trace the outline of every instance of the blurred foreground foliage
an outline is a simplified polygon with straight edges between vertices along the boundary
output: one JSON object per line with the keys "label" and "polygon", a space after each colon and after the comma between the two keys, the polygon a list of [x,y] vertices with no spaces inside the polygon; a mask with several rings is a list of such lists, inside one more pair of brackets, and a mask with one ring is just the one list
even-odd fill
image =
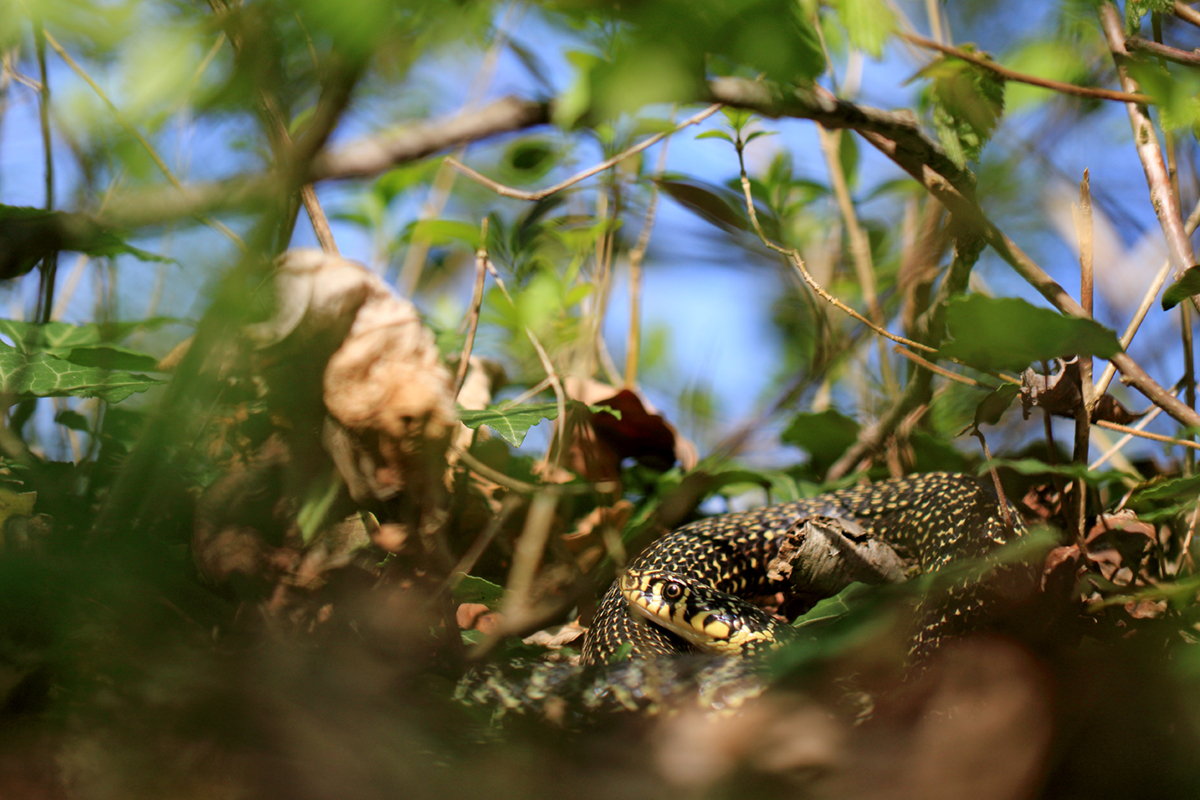
{"label": "blurred foreground foliage", "polygon": [[[1176,176],[1175,193],[1195,196],[1195,35],[1185,6],[1069,0],[1028,13],[1001,3],[892,4],[882,0],[0,2],[0,109],[6,134],[0,277],[8,282],[11,319],[0,320],[0,797],[1189,797],[1200,782],[1200,586],[1195,561],[1194,425],[1160,426],[1158,450],[1113,450],[1090,465],[1050,414],[1129,426],[1142,400],[1120,385],[1110,395],[1079,394],[1093,361],[1129,354],[1195,406],[1191,345],[1117,338],[1131,307],[1108,295],[1094,320],[996,296],[973,272],[987,236],[966,208],[976,198],[999,225],[1029,236],[1031,252],[1077,279],[1036,207],[1047,161],[1039,137],[1078,138],[1082,148],[1114,127],[1104,86],[1146,92]],[[780,501],[913,471],[951,470],[996,477],[1039,533],[1018,556],[1043,574],[1043,591],[1011,608],[994,630],[946,647],[916,674],[905,667],[912,600],[940,578],[881,588],[855,585],[809,609],[791,609],[804,636],[774,664],[777,686],[735,716],[684,711],[648,718],[507,717],[452,702],[455,681],[480,659],[570,658],[615,569],[656,536],[700,514]],[[689,344],[662,327],[642,327],[645,275],[672,258],[729,260],[746,279],[766,280],[761,347],[777,355],[755,418],[724,425],[720,386],[683,379]],[[912,90],[876,101],[899,114],[858,107],[865,61],[873,75],[905,68]],[[670,202],[696,223],[668,247],[650,234]],[[1179,268],[1162,306],[1180,306],[1186,331],[1195,276]],[[806,151],[774,115],[820,117],[824,123]],[[942,41],[951,29],[991,42],[997,55],[975,45],[926,47],[910,18]],[[665,143],[714,155],[721,167],[666,164]],[[686,311],[724,330],[732,301]],[[1175,43],[1174,62],[1145,55],[1155,39]],[[931,192],[951,185],[965,204],[949,210]],[[1110,432],[1093,427],[1092,458],[1111,449]],[[585,181],[554,187],[593,163],[612,162]],[[1043,89],[991,69],[990,63],[1043,79]],[[1113,62],[1111,36],[1127,36],[1130,55]],[[519,87],[522,97],[498,100],[489,84]],[[1046,91],[1045,79],[1083,87],[1083,93]],[[905,41],[921,53],[918,66],[901,63]],[[1097,215],[1119,209],[1101,190]],[[905,340],[897,349],[863,322]],[[814,284],[859,314],[843,313]]]}

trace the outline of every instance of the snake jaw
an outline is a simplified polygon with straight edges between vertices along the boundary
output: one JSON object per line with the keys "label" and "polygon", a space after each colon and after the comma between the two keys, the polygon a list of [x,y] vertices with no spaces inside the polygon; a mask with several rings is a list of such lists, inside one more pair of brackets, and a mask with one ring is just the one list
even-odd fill
{"label": "snake jaw", "polygon": [[720,592],[701,582],[685,576],[663,570],[630,570],[621,577],[620,590],[629,607],[639,616],[685,639],[702,651],[720,655],[744,655],[759,647],[775,647],[781,643],[776,635],[777,623],[758,608],[735,596]]}

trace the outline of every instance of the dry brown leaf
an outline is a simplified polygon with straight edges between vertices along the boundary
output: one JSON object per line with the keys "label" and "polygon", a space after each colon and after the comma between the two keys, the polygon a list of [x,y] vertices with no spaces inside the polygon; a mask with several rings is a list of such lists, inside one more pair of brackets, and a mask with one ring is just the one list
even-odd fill
{"label": "dry brown leaf", "polygon": [[462,630],[477,630],[486,635],[493,635],[503,627],[503,616],[497,612],[493,612],[487,605],[473,603],[464,603],[459,605],[456,614],[456,622]]}
{"label": "dry brown leaf", "polygon": [[568,644],[577,643],[582,646],[582,641],[587,629],[579,624],[578,619],[566,624],[552,628],[539,631],[522,640],[526,644],[541,646],[551,649],[559,649]]}

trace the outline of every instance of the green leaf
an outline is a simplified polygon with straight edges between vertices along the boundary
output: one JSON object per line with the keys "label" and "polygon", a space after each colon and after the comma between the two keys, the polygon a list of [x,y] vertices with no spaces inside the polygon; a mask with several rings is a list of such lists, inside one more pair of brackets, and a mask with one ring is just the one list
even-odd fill
{"label": "green leaf", "polygon": [[982,424],[994,425],[999,421],[1012,402],[1020,393],[1020,387],[1007,383],[998,387],[983,399],[976,408],[973,425],[977,428]]}
{"label": "green leaf", "polygon": [[751,231],[752,227],[748,217],[742,209],[743,198],[730,190],[695,179],[678,178],[669,180],[663,179],[655,181],[663,191],[686,208],[707,221],[727,231]]}
{"label": "green leaf", "polygon": [[1090,485],[1097,486],[1131,477],[1114,470],[1099,472],[1091,471],[1086,464],[1073,463],[1053,465],[1031,458],[1023,459],[993,459],[977,468],[977,475],[984,475],[993,467],[998,468],[1005,467],[1023,475],[1032,476],[1055,475],[1073,479],[1081,479]]}
{"label": "green leaf", "polygon": [[[1004,82],[995,73],[964,60],[950,56],[942,56],[916,74],[931,81],[922,96],[922,103],[931,109],[932,118],[942,143],[951,159],[961,168],[970,160],[978,160],[984,146],[993,134],[1004,108]],[[967,44],[959,47],[974,54],[974,46]]]}
{"label": "green leaf", "polygon": [[724,140],[732,144],[734,141],[732,137],[726,132],[719,130],[710,130],[701,133],[695,136],[696,140],[716,138]]}
{"label": "green leaf", "polygon": [[844,616],[852,610],[852,604],[855,599],[875,590],[870,585],[854,581],[834,596],[820,600],[806,613],[797,618],[791,623],[794,628],[802,628]]}
{"label": "green leaf", "polygon": [[455,603],[477,603],[485,605],[492,609],[498,608],[504,595],[504,588],[482,578],[459,572],[454,575],[459,580],[452,593]]}
{"label": "green leaf", "polygon": [[149,331],[180,322],[177,318],[156,317],[141,321],[74,325],[62,322],[36,323],[0,319],[0,335],[10,338],[18,349],[28,352],[48,351],[63,356],[74,348],[91,346],[118,341],[138,330]]}
{"label": "green leaf", "polygon": [[890,6],[883,0],[836,0],[832,3],[847,34],[850,44],[877,59],[881,57],[884,45],[896,26],[896,18]]}
{"label": "green leaf", "polygon": [[833,409],[828,409],[822,412],[797,414],[781,436],[782,441],[805,450],[811,457],[814,467],[822,471],[837,460],[856,440],[859,434],[860,426],[856,421]]}
{"label": "green leaf", "polygon": [[401,237],[401,241],[406,242],[417,240],[427,241],[434,246],[440,246],[456,241],[462,242],[474,249],[479,246],[480,236],[480,227],[468,222],[449,220],[423,220],[408,225]]}
{"label": "green leaf", "polygon": [[1067,317],[1048,309],[1036,307],[1023,300],[1014,298],[991,298],[977,294],[952,300],[947,309],[947,328],[954,340],[942,346],[939,358],[954,358],[981,370],[1022,370],[1033,363],[1070,355],[1095,356],[1107,359],[1122,350],[1114,333],[1093,320]]}
{"label": "green leaf", "polygon": [[108,257],[128,254],[144,261],[176,263],[174,260],[144,251],[130,245],[115,233],[103,227],[86,214],[51,211],[35,208],[0,205],[0,279],[15,277],[26,273],[49,254],[63,250],[81,252],[96,257]]}
{"label": "green leaf", "polygon": [[1169,310],[1194,295],[1200,294],[1200,265],[1189,267],[1182,276],[1165,289],[1161,302],[1163,310]]}
{"label": "green leaf", "polygon": [[70,349],[65,355],[59,355],[74,364],[87,367],[97,367],[110,370],[160,371],[158,358],[145,353],[115,345],[90,345]]}
{"label": "green leaf", "polygon": [[522,444],[528,430],[544,420],[558,418],[558,404],[552,402],[541,404],[526,404],[510,407],[492,406],[477,412],[459,408],[459,420],[470,429],[477,429],[482,425],[487,425],[509,444],[518,447]]}
{"label": "green leaf", "polygon": [[4,345],[0,351],[0,391],[20,397],[41,397],[64,396],[98,397],[111,402],[118,402],[135,393],[144,392],[164,382],[144,375],[109,371],[94,367],[82,367],[48,353],[29,354]]}
{"label": "green leaf", "polygon": [[1134,493],[1129,502],[1134,504],[1173,499],[1183,495],[1193,499],[1200,491],[1200,475],[1180,478],[1152,481]]}
{"label": "green leaf", "polygon": [[78,431],[89,434],[90,430],[88,419],[83,415],[76,411],[68,409],[64,409],[55,416],[55,422],[69,429]]}
{"label": "green leaf", "polygon": [[535,182],[547,174],[557,164],[559,151],[551,140],[541,137],[519,139],[508,147],[501,162],[505,178],[514,183],[528,184]]}

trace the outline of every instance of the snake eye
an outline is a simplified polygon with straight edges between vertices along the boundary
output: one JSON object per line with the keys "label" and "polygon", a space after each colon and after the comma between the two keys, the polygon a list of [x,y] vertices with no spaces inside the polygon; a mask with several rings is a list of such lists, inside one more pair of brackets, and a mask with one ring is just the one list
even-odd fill
{"label": "snake eye", "polygon": [[662,592],[663,597],[669,600],[677,600],[683,595],[683,587],[677,583],[669,582],[664,585]]}

